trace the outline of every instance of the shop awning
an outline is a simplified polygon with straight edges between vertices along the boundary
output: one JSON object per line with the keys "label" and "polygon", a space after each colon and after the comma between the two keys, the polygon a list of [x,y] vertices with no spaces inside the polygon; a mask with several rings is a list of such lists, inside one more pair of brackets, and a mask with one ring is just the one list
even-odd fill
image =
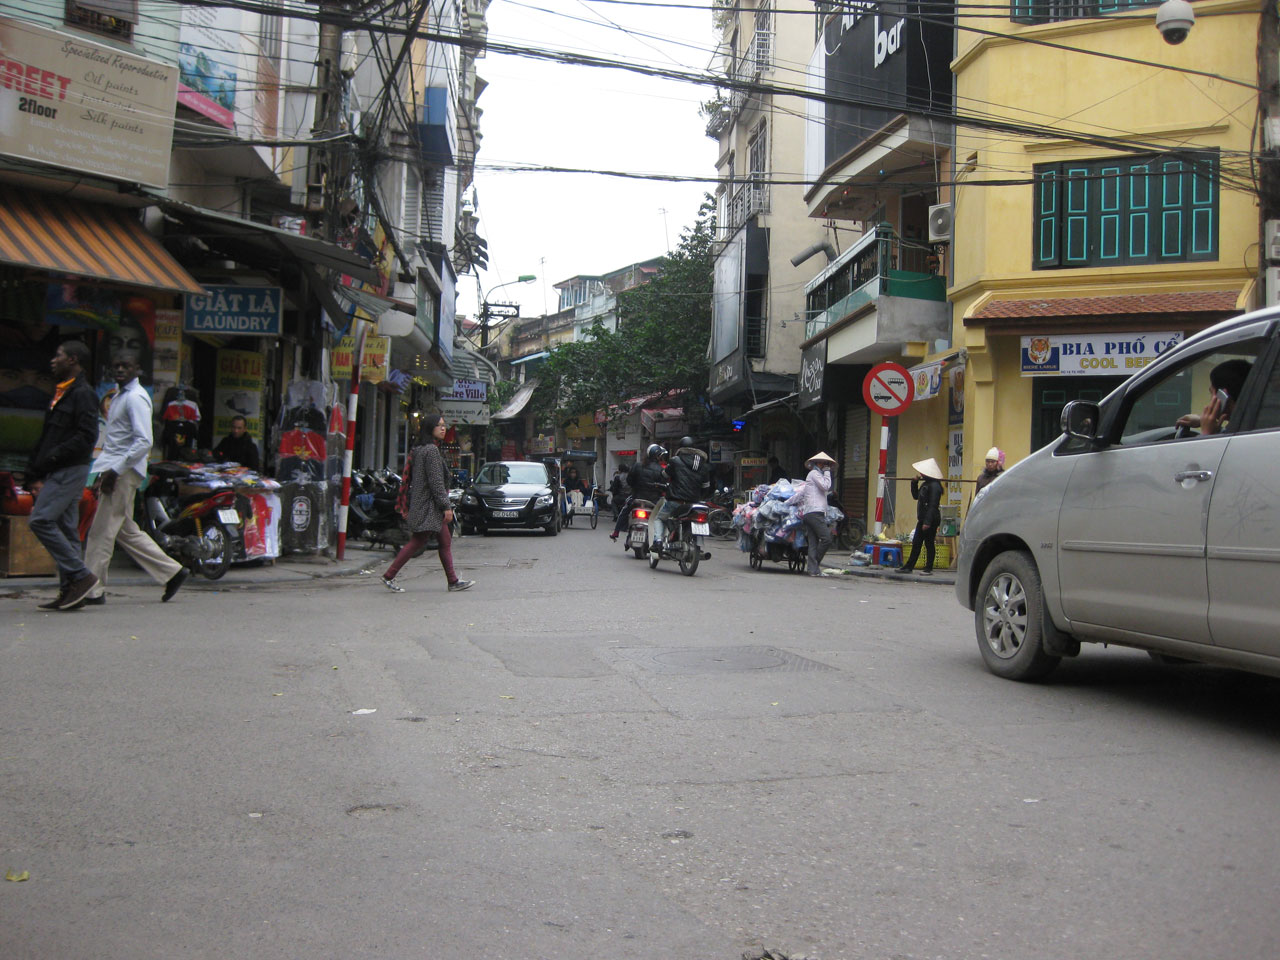
{"label": "shop awning", "polygon": [[550,355],[548,351],[542,351],[516,359],[510,361],[510,365],[515,366],[532,361],[546,358]]}
{"label": "shop awning", "polygon": [[912,377],[914,384],[913,402],[930,399],[941,394],[942,373],[963,353],[962,349],[956,348],[910,368],[906,371]]}
{"label": "shop awning", "polygon": [[531,380],[520,386],[512,398],[500,411],[493,415],[492,420],[508,420],[517,418],[527,405],[538,385],[538,380]]}
{"label": "shop awning", "polygon": [[334,286],[334,291],[339,299],[363,310],[371,317],[376,320],[389,311],[404,313],[411,317],[416,317],[416,306],[374,293],[342,285]]}
{"label": "shop awning", "polygon": [[659,423],[679,423],[682,430],[684,421],[684,408],[655,408],[655,409],[641,409],[641,426],[651,434],[656,435],[656,428]]}
{"label": "shop awning", "polygon": [[466,342],[464,338],[456,338],[451,364],[452,373],[455,379],[473,380],[491,384],[498,380],[498,371],[490,360],[479,353],[458,345]]}
{"label": "shop awning", "polygon": [[1118,316],[1133,317],[1147,315],[1159,316],[1164,323],[1168,314],[1218,314],[1224,318],[1243,311],[1238,305],[1241,290],[1218,291],[1190,291],[1081,297],[1066,297],[1008,300],[992,299],[983,304],[972,314],[964,318],[965,325],[990,324],[994,321],[1032,322],[1045,318],[1083,320],[1087,319],[1105,323]]}
{"label": "shop awning", "polygon": [[775,409],[783,407],[790,407],[798,402],[799,394],[794,392],[785,396],[759,403],[744,412],[741,416],[744,419],[750,416],[760,414]]}
{"label": "shop awning", "polygon": [[378,273],[361,257],[353,251],[329,242],[280,229],[261,223],[172,200],[162,200],[158,204],[166,213],[186,225],[193,235],[207,246],[232,259],[251,266],[278,265],[282,250],[304,262],[361,280],[378,283]]}
{"label": "shop awning", "polygon": [[56,273],[95,279],[137,287],[200,294],[204,290],[142,226],[130,212],[108,206],[65,199],[33,191],[0,186],[0,260]]}

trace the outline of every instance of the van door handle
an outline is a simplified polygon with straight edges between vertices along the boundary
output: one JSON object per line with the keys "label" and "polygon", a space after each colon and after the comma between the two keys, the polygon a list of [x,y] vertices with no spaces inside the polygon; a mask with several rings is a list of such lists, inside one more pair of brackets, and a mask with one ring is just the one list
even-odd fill
{"label": "van door handle", "polygon": [[1205,481],[1210,480],[1213,476],[1213,472],[1208,470],[1195,470],[1176,473],[1174,476],[1175,481],[1180,483],[1187,481]]}

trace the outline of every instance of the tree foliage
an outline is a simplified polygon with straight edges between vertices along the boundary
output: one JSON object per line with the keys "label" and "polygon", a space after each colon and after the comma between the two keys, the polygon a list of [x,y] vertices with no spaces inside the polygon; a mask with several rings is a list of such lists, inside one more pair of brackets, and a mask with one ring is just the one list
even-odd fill
{"label": "tree foliage", "polygon": [[673,407],[683,404],[689,413],[701,408],[698,400],[706,393],[709,371],[707,356],[710,335],[713,274],[711,247],[714,209],[709,198],[700,207],[694,224],[683,231],[677,248],[661,259],[658,273],[652,280],[617,295],[618,330],[610,332],[597,321],[590,339],[555,346],[539,373],[539,388],[532,399],[539,414],[559,421],[604,409],[637,396],[657,393],[670,394]]}

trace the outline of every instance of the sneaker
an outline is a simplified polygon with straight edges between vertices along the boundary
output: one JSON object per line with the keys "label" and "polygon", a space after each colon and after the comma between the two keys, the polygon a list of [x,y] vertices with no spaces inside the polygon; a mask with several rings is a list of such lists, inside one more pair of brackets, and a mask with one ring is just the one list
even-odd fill
{"label": "sneaker", "polygon": [[619,535],[616,531],[611,533],[609,538],[613,541],[617,541]]}
{"label": "sneaker", "polygon": [[67,584],[62,584],[54,598],[46,602],[37,605],[37,609],[48,610],[58,609],[65,601],[69,587]]}
{"label": "sneaker", "polygon": [[82,605],[85,597],[99,582],[97,577],[90,572],[84,576],[72,582],[68,585],[66,594],[61,603],[56,609],[61,610],[73,610]]}
{"label": "sneaker", "polygon": [[458,580],[448,585],[448,592],[457,592],[466,590],[474,586],[475,582],[474,580]]}
{"label": "sneaker", "polygon": [[167,602],[175,595],[190,575],[186,569],[182,569],[167,581],[162,596],[162,602]]}
{"label": "sneaker", "polygon": [[919,575],[924,576],[933,576],[933,571],[929,569],[926,569],[919,572]]}
{"label": "sneaker", "polygon": [[909,573],[913,572],[913,568],[903,566],[895,569],[897,570],[893,571],[902,574]]}
{"label": "sneaker", "polygon": [[382,577],[381,579],[382,583],[386,589],[392,592],[399,593],[405,592],[405,588],[399,584],[395,578],[389,579]]}
{"label": "sneaker", "polygon": [[106,601],[105,594],[95,597],[86,597],[83,602],[83,605],[88,606],[98,606],[105,605]]}

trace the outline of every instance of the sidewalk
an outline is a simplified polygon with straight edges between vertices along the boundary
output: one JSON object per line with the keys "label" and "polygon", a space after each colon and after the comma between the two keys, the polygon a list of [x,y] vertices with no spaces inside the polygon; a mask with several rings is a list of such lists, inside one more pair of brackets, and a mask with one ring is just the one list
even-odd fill
{"label": "sidewalk", "polygon": [[[367,567],[386,566],[392,554],[385,550],[368,550],[349,546],[342,562],[336,561],[332,557],[295,554],[279,558],[274,561],[253,561],[233,565],[222,578],[212,581],[196,576],[190,577],[182,589],[215,589],[253,584],[301,583],[356,574]],[[57,592],[58,577],[19,576],[0,578],[0,598]],[[122,550],[116,550],[111,566],[108,591],[118,587],[157,586],[146,573],[132,563]]]}

